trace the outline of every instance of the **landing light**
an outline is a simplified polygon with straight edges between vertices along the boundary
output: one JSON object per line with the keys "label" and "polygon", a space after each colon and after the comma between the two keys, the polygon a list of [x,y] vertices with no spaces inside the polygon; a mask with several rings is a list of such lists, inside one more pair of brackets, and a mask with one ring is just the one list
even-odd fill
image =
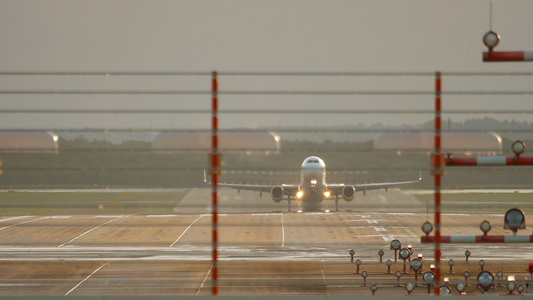
{"label": "landing light", "polygon": [[328,198],[330,197],[331,193],[329,191],[325,191],[324,194],[325,197]]}
{"label": "landing light", "polygon": [[303,194],[303,192],[302,191],[298,191],[296,195],[298,199],[299,198],[302,198]]}
{"label": "landing light", "polygon": [[317,180],[313,180],[315,179],[311,180],[311,182],[309,182],[313,185],[316,185],[317,184]]}

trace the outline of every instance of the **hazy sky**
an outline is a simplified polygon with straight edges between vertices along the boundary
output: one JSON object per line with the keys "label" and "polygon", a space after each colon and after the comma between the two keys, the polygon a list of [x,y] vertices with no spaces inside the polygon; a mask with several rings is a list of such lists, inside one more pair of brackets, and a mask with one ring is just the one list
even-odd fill
{"label": "hazy sky", "polygon": [[[484,47],[480,39],[489,29],[489,0],[465,0],[323,1],[304,0],[234,1],[156,1],[118,0],[114,1],[36,0],[0,0],[0,71],[178,71],[208,72],[259,71],[398,72],[471,72],[532,71],[533,63],[483,63],[481,58]],[[207,114],[151,114],[147,115],[107,114],[3,114],[0,119],[0,128],[85,128],[205,128],[211,125]],[[221,96],[221,108],[270,109],[330,109],[334,110],[391,109],[433,109],[433,96],[228,96]],[[0,95],[2,108],[49,109],[144,109],[182,109],[209,108],[210,95],[150,96],[82,96]],[[433,90],[433,77],[360,77],[302,78],[270,77],[220,77],[220,90]],[[1,76],[0,89],[45,90],[209,90],[209,77],[107,77],[55,78]],[[431,115],[342,114],[338,115],[267,114],[221,115],[222,126],[336,125],[415,122],[431,119]],[[492,28],[503,37],[497,50],[533,50],[533,0],[493,0]],[[444,99],[444,109],[533,109],[531,95],[521,96],[451,96]],[[455,90],[533,90],[532,77],[502,78],[446,77],[442,87]],[[530,121],[531,114],[500,116]],[[458,115],[451,118],[480,117],[485,115]]]}

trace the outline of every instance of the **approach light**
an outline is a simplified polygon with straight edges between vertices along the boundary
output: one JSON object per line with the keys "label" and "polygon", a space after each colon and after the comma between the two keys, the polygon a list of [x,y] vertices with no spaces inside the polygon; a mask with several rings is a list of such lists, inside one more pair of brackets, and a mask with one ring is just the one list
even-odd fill
{"label": "approach light", "polygon": [[410,258],[410,253],[408,249],[406,248],[402,248],[399,253],[400,258],[405,261],[406,260]]}
{"label": "approach light", "polygon": [[503,272],[500,270],[499,270],[496,275],[498,277],[499,283],[498,281],[498,286],[500,286],[500,281],[502,280],[503,276]]}
{"label": "approach light", "polygon": [[444,285],[440,286],[440,294],[443,295],[450,295],[451,293],[451,288],[447,285]]}
{"label": "approach light", "polygon": [[463,294],[463,293],[466,288],[466,284],[462,282],[458,282],[456,285],[456,290],[460,293],[458,294]]}
{"label": "approach light", "polygon": [[429,235],[429,233],[431,233],[433,229],[433,225],[431,223],[427,222],[426,222],[422,224],[421,228],[423,232],[427,235]]}
{"label": "approach light", "polygon": [[494,281],[494,276],[491,272],[487,271],[480,272],[477,278],[478,283],[478,287],[483,291],[487,291],[489,288],[493,287]]}
{"label": "approach light", "polygon": [[430,285],[434,283],[435,275],[432,271],[428,271],[424,273],[423,276],[424,283]]}
{"label": "approach light", "polygon": [[400,271],[396,271],[395,274],[396,278],[397,276],[398,286],[400,286],[400,279],[402,275],[402,272]]}
{"label": "approach light", "polygon": [[518,285],[517,290],[519,294],[522,294],[523,293],[525,289],[523,285]]}
{"label": "approach light", "polygon": [[359,274],[359,270],[361,265],[362,265],[362,261],[359,259],[357,259],[356,262],[356,266],[357,266],[356,270],[356,274]]}
{"label": "approach light", "polygon": [[453,272],[453,267],[455,263],[453,259],[449,259],[448,263],[449,267],[449,273],[452,274]]}
{"label": "approach light", "polygon": [[378,253],[378,254],[380,258],[380,263],[382,263],[382,259],[384,254],[385,254],[383,250],[379,250]]}
{"label": "approach light", "polygon": [[512,274],[511,276],[508,276],[508,282],[506,287],[508,291],[509,294],[513,294],[513,293],[516,288],[515,278]]}
{"label": "approach light", "polygon": [[375,291],[376,292],[378,288],[377,289],[377,285],[373,284],[370,286],[370,289],[372,293],[372,295],[375,295]]}
{"label": "approach light", "polygon": [[500,36],[495,32],[491,30],[492,31],[487,32],[483,37],[483,42],[486,47],[489,48],[489,51],[493,51],[491,50],[498,45],[500,40]]}
{"label": "approach light", "polygon": [[299,199],[302,198],[303,194],[303,191],[298,191],[296,195],[298,199],[299,197]]}
{"label": "approach light", "polygon": [[426,284],[428,287],[428,294],[430,294],[430,288],[433,283],[434,283],[435,279],[435,275],[432,271],[428,271],[423,274],[423,278],[424,284]]}
{"label": "approach light", "polygon": [[466,284],[468,281],[469,276],[470,278],[470,273],[467,269],[463,274],[464,278],[465,276],[465,280]]}
{"label": "approach light", "polygon": [[398,252],[401,248],[401,242],[399,240],[395,239],[391,241],[390,249],[395,251],[395,262],[397,262],[397,250]]}
{"label": "approach light", "polygon": [[513,235],[516,235],[518,229],[524,229],[526,228],[525,223],[525,218],[524,214],[521,210],[514,208],[507,211],[504,217],[504,229],[509,229],[513,231]]}
{"label": "approach light", "polygon": [[364,286],[366,286],[366,278],[368,277],[368,273],[367,271],[363,271],[361,274],[361,275],[363,278],[364,282]]}
{"label": "approach light", "polygon": [[481,230],[486,237],[487,233],[491,230],[491,223],[489,221],[485,220],[482,223],[481,221],[480,228]]}
{"label": "approach light", "polygon": [[413,259],[410,264],[411,267],[417,274],[418,272],[422,267],[422,262],[418,259]]}
{"label": "approach light", "polygon": [[408,282],[405,284],[405,288],[409,295],[410,295],[415,288],[415,284],[411,282]]}
{"label": "approach light", "polygon": [[526,147],[525,143],[519,140],[516,140],[511,146],[511,148],[513,152],[517,157],[519,156],[525,151]]}
{"label": "approach light", "polygon": [[482,258],[479,262],[480,268],[481,268],[481,272],[485,271],[484,270],[485,262]]}
{"label": "approach light", "polygon": [[465,251],[466,263],[468,263],[468,260],[471,255],[471,252],[468,250]]}

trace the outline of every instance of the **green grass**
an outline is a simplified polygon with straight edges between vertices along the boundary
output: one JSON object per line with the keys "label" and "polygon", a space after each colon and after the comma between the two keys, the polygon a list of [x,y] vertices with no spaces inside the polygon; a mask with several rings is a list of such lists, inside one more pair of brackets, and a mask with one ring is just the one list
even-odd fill
{"label": "green grass", "polygon": [[181,190],[174,192],[110,192],[8,192],[0,193],[0,215],[7,216],[30,215],[56,215],[111,214],[168,214],[175,213],[173,209],[181,200],[189,190]]}
{"label": "green grass", "polygon": [[[529,193],[467,193],[451,194],[443,193],[441,196],[441,211],[446,212],[458,212],[471,213],[475,212],[484,213],[505,213],[508,209],[515,208],[521,209],[524,213],[529,214],[533,213],[533,194]],[[431,209],[434,202],[434,194],[428,194],[426,195],[414,195],[420,200],[425,203],[429,203]]]}

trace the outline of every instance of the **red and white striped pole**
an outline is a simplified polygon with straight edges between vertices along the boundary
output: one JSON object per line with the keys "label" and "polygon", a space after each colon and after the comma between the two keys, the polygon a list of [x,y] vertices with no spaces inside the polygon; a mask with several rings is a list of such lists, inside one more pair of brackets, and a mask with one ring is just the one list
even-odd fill
{"label": "red and white striped pole", "polygon": [[218,184],[219,166],[218,141],[218,89],[217,72],[213,70],[212,75],[212,122],[211,165],[212,187],[212,295],[218,295],[218,190],[217,192]]}
{"label": "red and white striped pole", "polygon": [[529,61],[533,61],[533,51],[488,51],[483,53],[483,62],[508,62]]}
{"label": "red and white striped pole", "polygon": [[435,188],[434,193],[434,209],[435,239],[434,243],[435,247],[435,286],[434,291],[435,295],[440,295],[441,267],[441,252],[440,248],[441,232],[441,215],[440,211],[441,201],[441,193],[440,191],[441,187],[442,165],[441,142],[441,73],[436,71],[435,78],[435,138],[434,142],[435,146],[435,152],[433,158],[433,166],[434,184]]}
{"label": "red and white striped pole", "polygon": [[522,157],[518,156],[508,157],[501,156],[489,157],[464,157],[456,158],[449,156],[444,159],[446,166],[493,166],[516,165],[533,165],[533,157]]}
{"label": "red and white striped pole", "polygon": [[[500,235],[496,236],[480,235],[474,235],[472,236],[441,236],[440,243],[533,243],[533,236],[504,236]],[[421,243],[434,243],[436,239],[434,236],[421,236]]]}

